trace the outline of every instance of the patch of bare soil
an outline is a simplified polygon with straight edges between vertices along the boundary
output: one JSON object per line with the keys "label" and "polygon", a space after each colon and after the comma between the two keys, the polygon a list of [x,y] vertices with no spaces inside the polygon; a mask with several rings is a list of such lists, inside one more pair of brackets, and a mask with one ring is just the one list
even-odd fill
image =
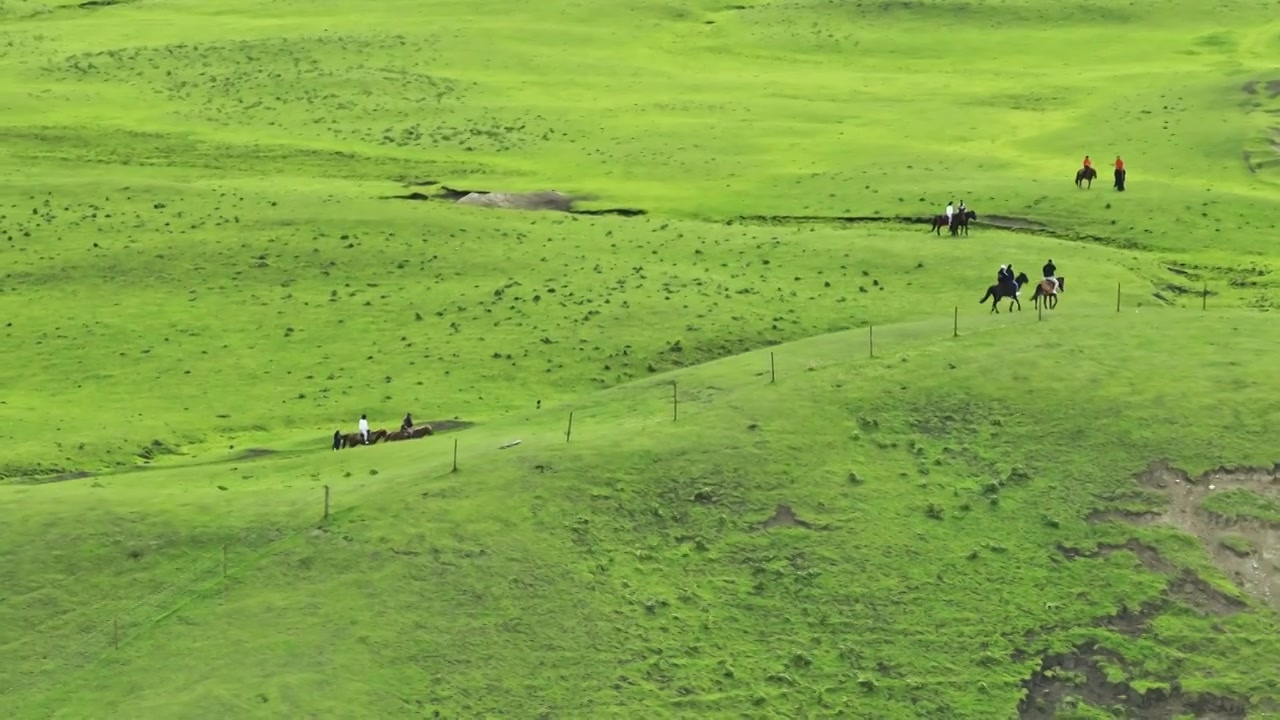
{"label": "patch of bare soil", "polygon": [[1045,230],[1049,227],[1042,223],[1032,220],[1018,217],[994,215],[989,215],[975,222],[1011,229]]}
{"label": "patch of bare soil", "polygon": [[[504,209],[533,210],[547,210],[582,215],[613,215],[632,217],[646,215],[646,210],[633,208],[610,208],[591,210],[574,209],[575,202],[594,199],[590,196],[571,196],[555,191],[547,191],[523,193],[508,193],[477,190],[457,189],[442,185],[434,195],[416,191],[400,195],[386,196],[382,198],[416,201],[439,200],[470,206]],[[401,180],[406,185],[426,186],[439,184],[436,180],[413,181]]]}
{"label": "patch of bare soil", "polygon": [[762,527],[766,529],[779,526],[790,527],[812,528],[811,524],[797,517],[793,511],[788,505],[781,504],[776,507],[774,515],[763,522]]}
{"label": "patch of bare soil", "polygon": [[550,210],[566,212],[572,209],[574,198],[555,191],[519,193],[473,192],[455,200],[457,204],[491,208],[533,210]]}
{"label": "patch of bare soil", "polygon": [[1246,718],[1248,704],[1238,699],[1211,695],[1193,695],[1184,693],[1177,681],[1171,682],[1167,690],[1154,688],[1144,693],[1139,692],[1123,681],[1111,682],[1100,664],[1123,665],[1123,661],[1117,654],[1090,643],[1079,645],[1072,653],[1045,656],[1038,671],[1022,684],[1027,693],[1017,707],[1020,720],[1052,720],[1064,706],[1076,702],[1085,702],[1095,707],[1124,709],[1126,717],[1164,720],[1191,714],[1200,719],[1233,720]]}
{"label": "patch of bare soil", "polygon": [[450,420],[437,420],[429,421],[425,424],[430,426],[435,434],[446,432],[462,430],[473,427],[476,423],[460,420],[455,418]]}
{"label": "patch of bare soil", "polygon": [[[1169,599],[1179,601],[1205,614],[1228,615],[1244,609],[1246,605],[1240,600],[1223,593],[1191,571],[1179,568],[1161,556],[1156,549],[1137,540],[1131,539],[1122,544],[1102,544],[1091,550],[1059,546],[1058,551],[1070,559],[1108,555],[1119,550],[1126,550],[1133,553],[1148,570],[1169,577],[1166,587],[1166,594]],[[1126,610],[1117,615],[1099,619],[1100,626],[1120,628],[1131,626],[1134,621]],[[1158,611],[1159,607],[1141,609],[1138,614]]]}
{"label": "patch of bare soil", "polygon": [[1135,638],[1140,637],[1146,634],[1150,621],[1158,615],[1163,609],[1163,604],[1146,604],[1134,610],[1124,606],[1114,615],[1101,617],[1097,621],[1099,625],[1113,632]]}
{"label": "patch of bare soil", "polygon": [[[1165,461],[1156,461],[1135,478],[1141,486],[1159,491],[1169,500],[1165,511],[1136,514],[1108,511],[1090,513],[1089,522],[1118,520],[1139,524],[1161,524],[1171,526],[1196,536],[1217,565],[1239,587],[1280,612],[1280,527],[1257,521],[1225,518],[1204,509],[1203,503],[1211,494],[1233,489],[1243,489],[1274,497],[1280,497],[1280,463],[1270,468],[1250,467],[1219,467],[1195,477]],[[1239,601],[1221,594],[1198,577],[1182,577],[1171,586],[1171,592],[1177,590],[1200,601],[1199,607],[1230,611],[1239,610]]]}
{"label": "patch of bare soil", "polygon": [[247,460],[276,454],[278,451],[265,448],[252,448],[246,450],[235,459],[240,460]]}
{"label": "patch of bare soil", "polygon": [[96,477],[97,473],[86,471],[73,471],[50,475],[42,475],[30,477],[22,483],[24,484],[47,484],[84,479]]}

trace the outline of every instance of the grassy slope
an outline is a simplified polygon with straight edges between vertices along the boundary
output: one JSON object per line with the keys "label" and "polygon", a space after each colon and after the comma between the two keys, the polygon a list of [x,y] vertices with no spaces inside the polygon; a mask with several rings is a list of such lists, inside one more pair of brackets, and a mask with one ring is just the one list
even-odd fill
{"label": "grassy slope", "polygon": [[[451,4],[142,3],[93,11],[9,2],[0,7],[0,61],[12,101],[0,121],[6,152],[0,190],[0,335],[10,353],[0,372],[0,471],[18,475],[121,464],[153,441],[193,454],[164,463],[225,462],[42,486],[0,486],[5,548],[1,694],[25,711],[220,714],[539,708],[569,714],[600,702],[626,713],[761,707],[784,715],[847,703],[878,716],[933,710],[982,717],[1007,713],[1034,662],[1012,663],[1007,652],[1070,642],[1121,601],[1153,597],[1161,587],[1120,555],[1059,563],[1052,544],[1106,537],[1079,522],[1096,497],[1161,454],[1196,469],[1224,462],[1259,462],[1276,405],[1265,362],[1276,335],[1265,315],[1149,313],[1203,279],[1213,282],[1215,307],[1272,305],[1275,164],[1266,153],[1268,93],[1241,84],[1272,78],[1276,31],[1264,4],[1105,6],[992,1],[972,5],[768,3],[733,12],[720,6]],[[1220,621],[1236,634],[1209,635],[1211,621],[1173,610],[1158,622],[1159,642],[1110,640],[1154,676],[1178,654],[1186,684],[1274,697],[1274,623],[1251,614]],[[702,223],[744,214],[926,214],[961,195],[980,213],[1025,216],[1092,237],[1096,247],[978,229],[960,244],[911,231]],[[656,213],[639,222],[493,213],[383,200],[405,175],[469,187],[581,191]],[[879,331],[887,353],[910,353],[864,375],[860,338],[825,337],[782,350],[783,387],[759,389],[760,355],[692,371],[683,425],[663,424],[663,388],[587,391],[777,341],[924,316],[935,321]],[[365,411],[389,425],[410,407],[418,417],[462,416],[492,423],[465,434],[462,477],[441,476],[448,441],[329,456],[315,441]],[[987,319],[974,302],[1001,261],[1032,270],[1051,254],[1073,285],[1052,325],[1027,327],[1031,317]],[[1066,183],[1083,151],[1103,164],[1116,151],[1130,162],[1130,193],[1078,192]],[[782,500],[829,532],[749,533]],[[575,443],[552,448],[564,414],[502,420],[538,399],[578,410]],[[1035,477],[989,510],[975,489],[1018,463]],[[307,533],[325,481],[345,508],[326,534]],[[297,451],[249,463],[212,453],[263,444]],[[225,542],[234,580],[217,601],[196,592],[218,574]],[[1197,549],[1160,537],[1162,550],[1211,574]],[[953,348],[943,341],[957,304],[967,336]],[[1119,281],[1133,302],[1118,319],[1107,310]],[[127,642],[119,655],[103,655],[115,617]],[[1063,410],[1041,431],[1042,393]],[[997,429],[983,424],[996,405],[1014,413]],[[908,423],[934,413],[951,419],[929,430]],[[516,452],[484,450],[514,436],[526,441]],[[722,499],[708,508],[688,500],[701,488]],[[854,429],[857,416],[879,419],[879,434]],[[1046,596],[1065,603],[1047,631]],[[942,523],[923,516],[929,501],[947,509]],[[860,438],[833,449],[831,428]],[[196,657],[200,675],[172,662]]]}
{"label": "grassy slope", "polygon": [[[448,439],[339,454],[320,475],[335,486],[337,517],[316,532],[320,478],[302,475],[309,458],[270,458],[25,489],[24,536],[71,522],[87,496],[96,509],[86,525],[115,528],[108,546],[69,547],[56,561],[113,564],[131,547],[141,551],[127,575],[56,584],[49,596],[89,606],[66,620],[59,607],[33,601],[12,616],[41,622],[44,644],[5,648],[19,657],[9,679],[41,666],[37,655],[60,647],[60,663],[23,682],[22,710],[138,714],[390,713],[424,708],[451,715],[510,710],[629,715],[745,709],[779,713],[843,709],[864,716],[999,717],[1013,706],[1039,651],[1091,637],[1129,658],[1132,680],[1180,680],[1186,690],[1274,697],[1275,620],[1265,612],[1213,618],[1175,604],[1153,621],[1154,635],[1137,640],[1097,628],[1094,619],[1159,598],[1164,583],[1123,553],[1068,562],[1053,549],[1107,539],[1082,521],[1100,494],[1123,490],[1149,457],[1165,457],[1195,472],[1228,457],[1255,464],[1271,460],[1252,440],[1280,420],[1275,405],[1260,413],[1220,413],[1214,387],[1259,385],[1270,375],[1262,353],[1276,337],[1266,317],[1152,311],[1146,314],[1060,314],[1013,334],[992,322],[952,340],[943,322],[882,328],[878,359],[857,359],[864,336],[856,330],[780,347],[778,384],[767,385],[768,354],[760,352],[680,372],[681,417],[670,421],[665,376],[461,436],[460,474],[450,475]],[[1229,588],[1195,546],[1148,529],[1165,554]],[[1148,348],[1172,333],[1214,340],[1193,344],[1152,373]],[[822,529],[757,530],[779,502]],[[981,488],[1017,468],[1030,477],[1006,486],[993,506]],[[190,571],[191,598],[146,586]],[[230,540],[232,580],[218,591],[219,545]],[[118,655],[106,651],[116,612],[128,643]],[[992,381],[992,357],[1015,357],[1005,381]],[[142,608],[122,611],[117,602],[155,592]],[[574,440],[562,443],[567,409],[576,411]],[[199,657],[199,674],[171,659]],[[944,509],[941,521],[925,517],[930,502]],[[524,441],[513,451],[494,448],[513,437]]]}

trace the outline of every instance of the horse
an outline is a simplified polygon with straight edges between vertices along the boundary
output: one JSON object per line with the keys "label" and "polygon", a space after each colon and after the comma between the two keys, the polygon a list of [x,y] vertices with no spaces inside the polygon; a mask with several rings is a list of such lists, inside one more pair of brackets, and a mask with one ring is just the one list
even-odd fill
{"label": "horse", "polygon": [[417,439],[435,434],[433,430],[429,424],[424,424],[411,427],[407,429],[403,428],[388,433],[385,438],[386,442],[400,441],[410,439]]}
{"label": "horse", "polygon": [[998,302],[1004,298],[1011,298],[1011,303],[1009,308],[1011,312],[1016,303],[1019,311],[1021,310],[1020,302],[1017,296],[1018,290],[1030,280],[1025,273],[1019,273],[1014,280],[1015,287],[1011,288],[1004,284],[990,285],[984,297],[979,301],[981,305],[986,302],[988,298],[992,298],[992,306],[991,311],[998,313]]}
{"label": "horse", "polygon": [[1091,186],[1092,180],[1097,177],[1097,171],[1092,167],[1084,167],[1077,171],[1075,178],[1075,183],[1078,188],[1082,186],[1082,181],[1087,181],[1089,189]]}
{"label": "horse", "polygon": [[1058,299],[1058,292],[1065,289],[1065,278],[1059,276],[1057,279],[1057,288],[1053,290],[1051,282],[1047,279],[1042,280],[1037,286],[1033,294],[1033,300],[1035,307],[1039,308],[1042,298],[1047,309],[1052,309],[1056,307]]}
{"label": "horse", "polygon": [[952,236],[958,236],[960,228],[964,230],[963,234],[967,237],[969,221],[976,220],[977,216],[975,212],[971,210],[967,210],[953,215],[952,222],[949,229]]}
{"label": "horse", "polygon": [[958,227],[963,226],[967,236],[968,232],[968,221],[977,218],[976,213],[970,209],[964,212],[955,214],[949,219],[945,214],[934,216],[931,222],[931,231],[939,235],[941,227],[949,227],[952,236],[956,236]]}
{"label": "horse", "polygon": [[367,443],[363,439],[362,434],[358,432],[346,434],[342,436],[342,447],[346,448],[365,444],[372,445],[383,439],[388,435],[388,431],[384,429],[369,432],[369,439]]}

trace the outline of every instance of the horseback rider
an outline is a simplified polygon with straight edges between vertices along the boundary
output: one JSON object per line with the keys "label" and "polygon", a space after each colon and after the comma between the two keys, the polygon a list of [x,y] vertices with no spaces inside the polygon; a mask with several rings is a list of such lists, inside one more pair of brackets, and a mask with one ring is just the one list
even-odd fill
{"label": "horseback rider", "polygon": [[1012,266],[1010,263],[1009,265],[1002,265],[998,273],[997,280],[997,286],[1015,295],[1018,291]]}
{"label": "horseback rider", "polygon": [[1087,170],[1088,169],[1092,168],[1092,163],[1089,155],[1085,155],[1083,162],[1083,168]]}
{"label": "horseback rider", "polygon": [[367,418],[367,414],[362,414],[358,424],[358,430],[364,444],[368,444],[369,432],[369,424]]}
{"label": "horseback rider", "polygon": [[966,213],[967,207],[964,201],[962,199],[957,208],[959,215],[963,217]]}
{"label": "horseback rider", "polygon": [[1053,264],[1053,260],[1051,260],[1044,264],[1044,279],[1053,283],[1053,290],[1050,292],[1057,294],[1057,265]]}
{"label": "horseback rider", "polygon": [[953,221],[954,209],[954,200],[949,200],[945,210],[945,214],[947,218],[948,225],[951,225]]}
{"label": "horseback rider", "polygon": [[1017,285],[1013,268],[1011,263],[1003,266],[998,280],[1000,286],[1007,289],[1016,296],[1020,294],[1020,289]]}
{"label": "horseback rider", "polygon": [[1058,282],[1056,276],[1056,267],[1050,258],[1043,268],[1043,278],[1052,282],[1052,293],[1056,295],[1058,287]]}
{"label": "horseback rider", "polygon": [[402,421],[401,430],[408,432],[413,429],[413,421],[410,413],[406,413],[406,415]]}

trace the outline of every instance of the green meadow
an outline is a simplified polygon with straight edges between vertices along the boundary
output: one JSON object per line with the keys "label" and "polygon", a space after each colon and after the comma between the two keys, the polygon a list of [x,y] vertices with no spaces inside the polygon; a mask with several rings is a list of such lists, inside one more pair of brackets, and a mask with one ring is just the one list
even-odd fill
{"label": "green meadow", "polygon": [[[1271,2],[974,2],[526,3],[151,0],[69,3],[0,0],[0,710],[5,717],[457,717],[1280,718],[1280,389],[1276,369],[1280,194],[1280,25]],[[1067,285],[1054,310],[979,303],[1002,263],[1035,278],[1051,257]],[[441,189],[574,194],[579,211],[630,209],[633,216],[485,208],[450,202]],[[429,438],[331,451],[330,437],[367,413],[373,428],[395,429],[406,411],[442,430]],[[950,199],[978,213],[966,236],[927,230]],[[1072,183],[1085,153],[1100,171],[1091,189]],[[1119,154],[1129,170],[1125,193],[1112,189],[1110,163]]]}

